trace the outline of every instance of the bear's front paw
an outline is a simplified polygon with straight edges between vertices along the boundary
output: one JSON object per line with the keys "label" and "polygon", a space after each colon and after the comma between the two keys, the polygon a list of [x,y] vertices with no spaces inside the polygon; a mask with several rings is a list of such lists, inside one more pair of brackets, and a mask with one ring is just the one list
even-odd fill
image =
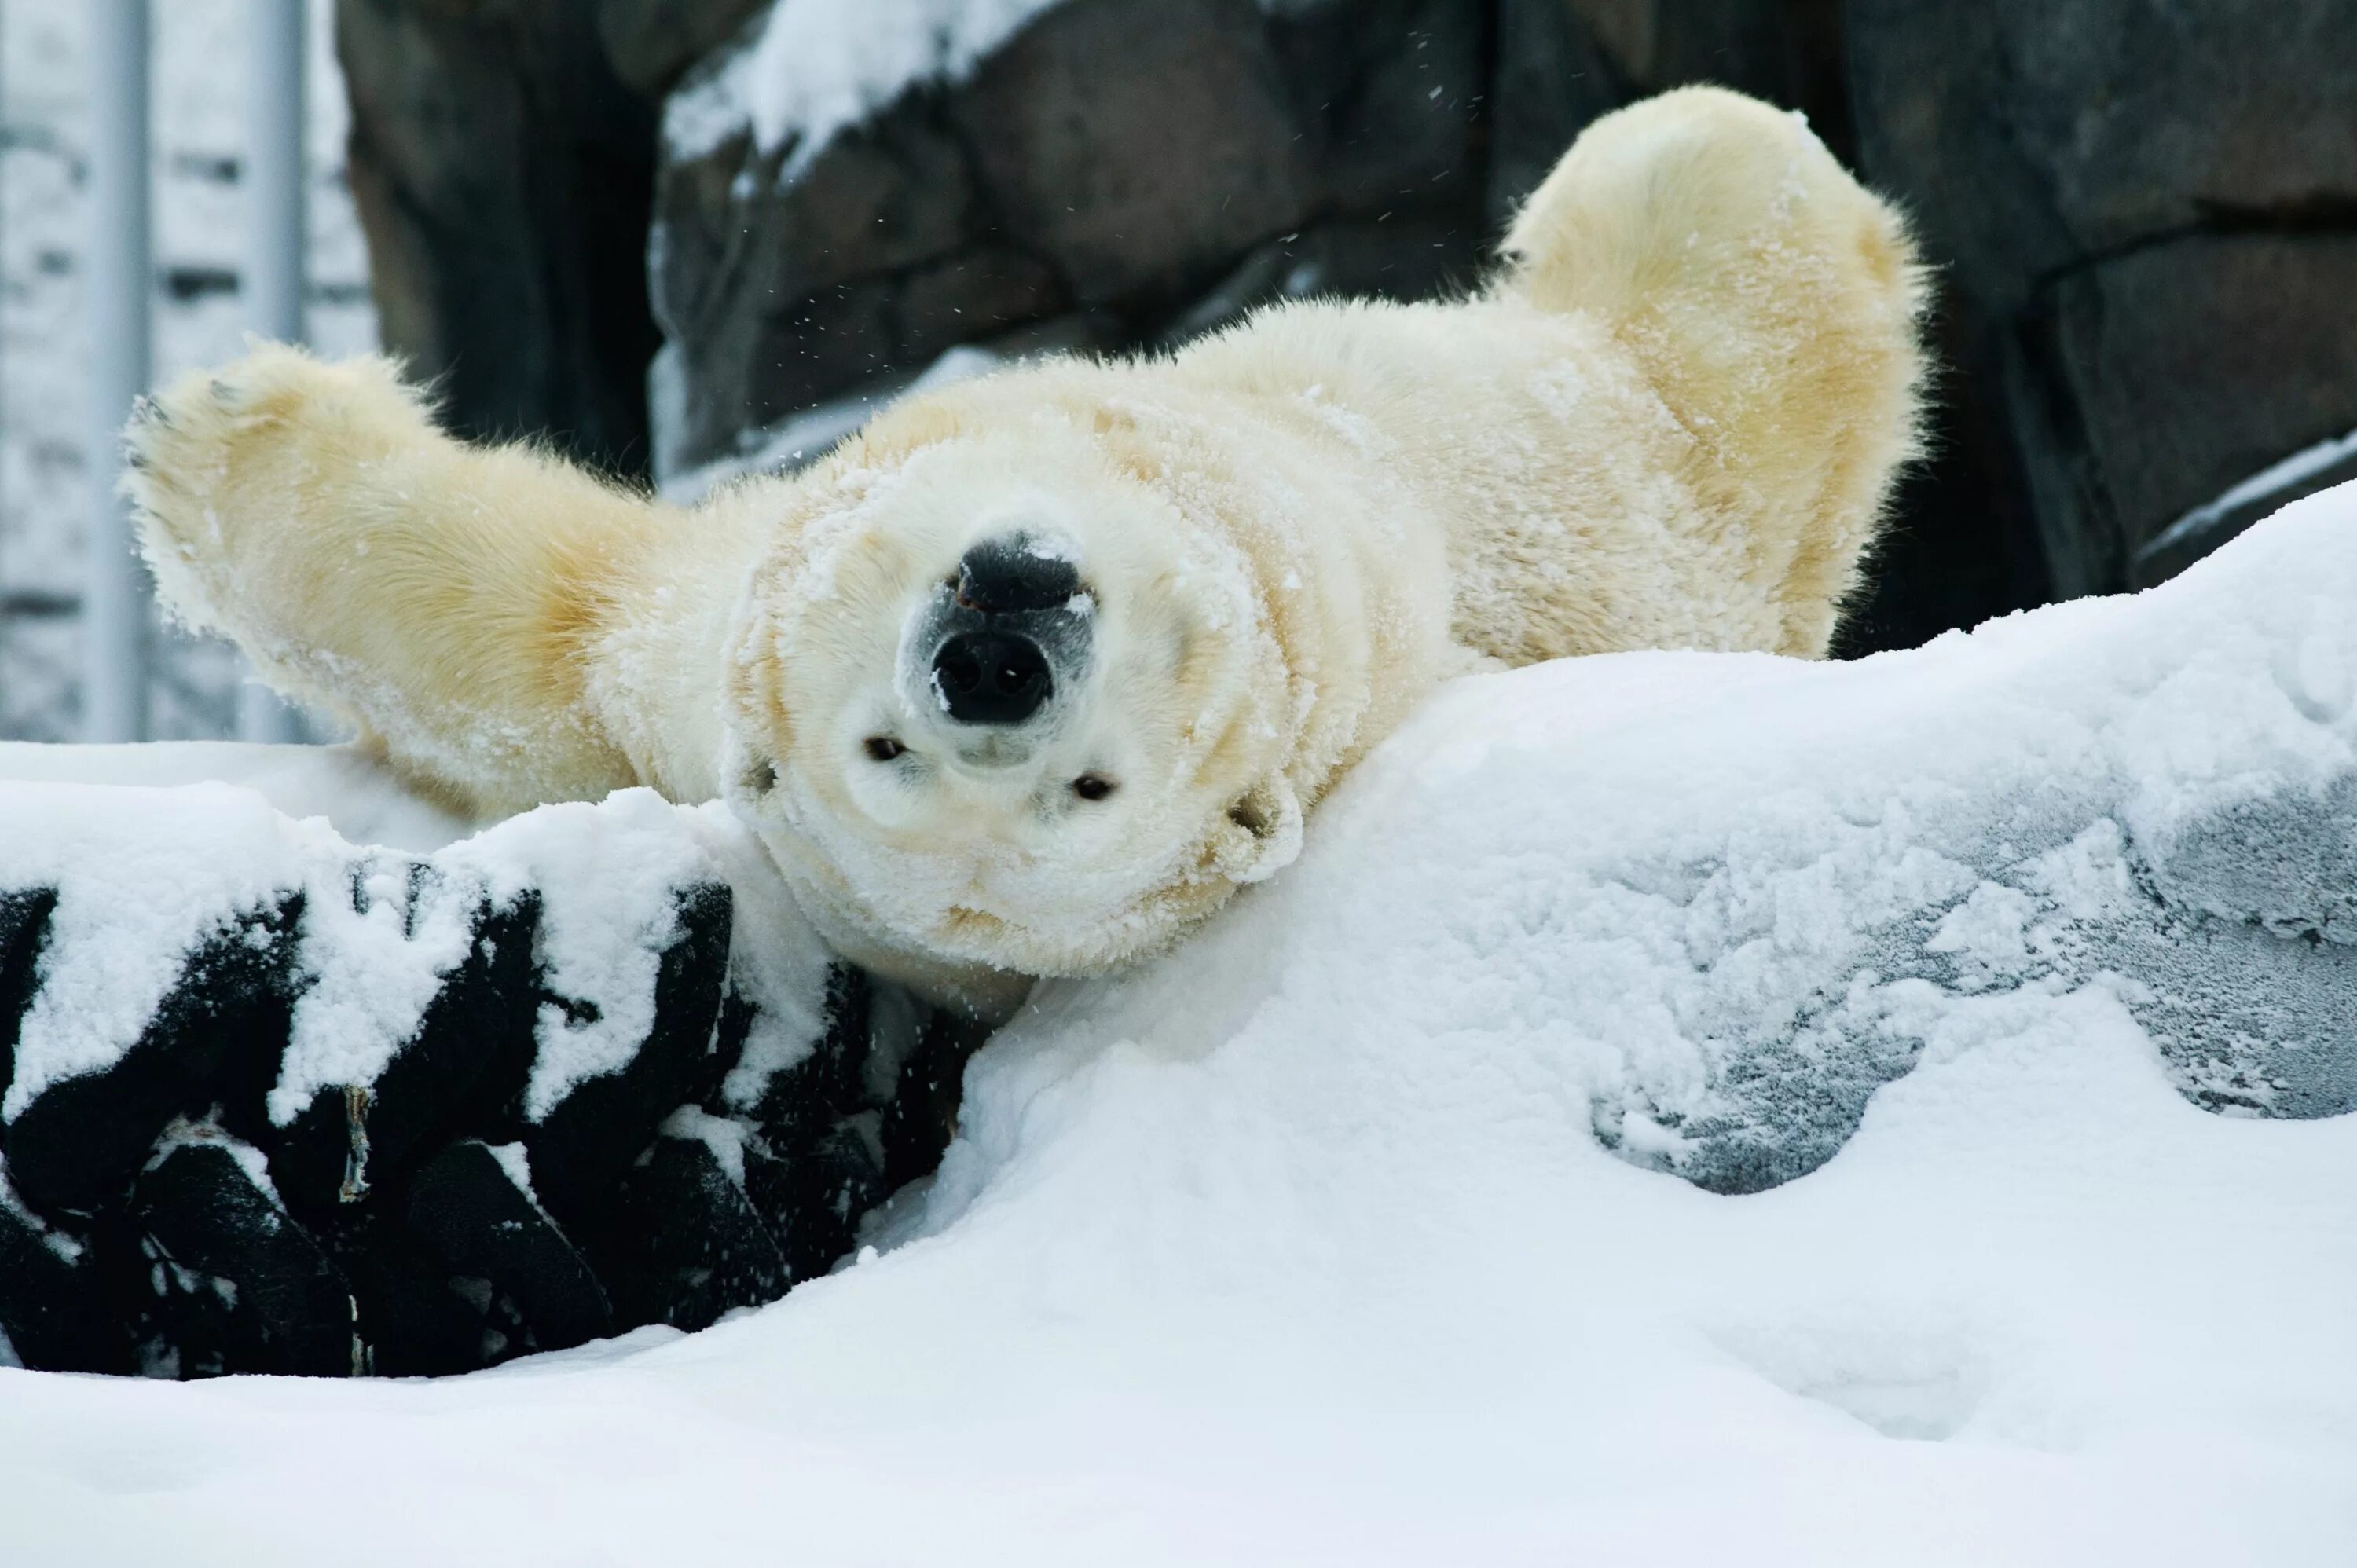
{"label": "bear's front paw", "polygon": [[123,488],[135,507],[143,549],[167,602],[185,618],[199,625],[221,625],[219,597],[236,578],[241,542],[252,526],[283,536],[313,505],[334,505],[333,497],[317,493],[350,466],[416,439],[428,429],[425,414],[391,362],[372,357],[327,364],[288,346],[264,345],[219,371],[193,373],[136,403],[124,436],[126,470]]}
{"label": "bear's front paw", "polygon": [[389,361],[370,357],[329,364],[283,345],[265,345],[217,371],[191,373],[151,397],[138,399],[124,435],[129,489],[140,507],[168,525],[174,521],[175,501],[212,498],[241,482],[267,479],[269,467],[289,457],[303,458],[305,447],[347,450],[373,428],[387,435],[410,434],[422,417],[415,400]]}

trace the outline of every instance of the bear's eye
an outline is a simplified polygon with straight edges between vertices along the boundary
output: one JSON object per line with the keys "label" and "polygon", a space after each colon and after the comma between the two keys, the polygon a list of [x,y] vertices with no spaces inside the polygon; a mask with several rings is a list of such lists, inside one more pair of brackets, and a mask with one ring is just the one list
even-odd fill
{"label": "bear's eye", "polygon": [[1092,773],[1082,775],[1072,781],[1071,789],[1080,799],[1089,801],[1103,800],[1115,789],[1115,783],[1098,775]]}
{"label": "bear's eye", "polygon": [[869,736],[863,744],[867,756],[877,762],[888,762],[902,755],[907,749],[903,744],[891,736]]}

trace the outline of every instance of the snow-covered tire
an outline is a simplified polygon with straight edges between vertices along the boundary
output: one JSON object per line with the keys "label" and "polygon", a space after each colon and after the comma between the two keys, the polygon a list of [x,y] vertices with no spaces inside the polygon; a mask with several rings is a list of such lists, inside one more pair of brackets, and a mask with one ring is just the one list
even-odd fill
{"label": "snow-covered tire", "polygon": [[16,1360],[44,1369],[192,1376],[228,1372],[415,1375],[458,1372],[656,1322],[694,1329],[826,1270],[850,1248],[858,1219],[894,1185],[931,1168],[946,1141],[960,1065],[978,1032],[791,943],[785,985],[731,944],[742,914],[710,818],[620,796],[602,807],[560,807],[503,854],[476,840],[423,857],[356,847],[281,819],[282,865],[224,866],[214,888],[183,865],[153,869],[195,913],[156,1000],[95,1058],[81,1015],[102,1010],[109,944],[153,943],[156,921],[110,920],[91,885],[136,883],[142,847],[97,879],[61,861],[53,878],[0,889],[0,1326]]}

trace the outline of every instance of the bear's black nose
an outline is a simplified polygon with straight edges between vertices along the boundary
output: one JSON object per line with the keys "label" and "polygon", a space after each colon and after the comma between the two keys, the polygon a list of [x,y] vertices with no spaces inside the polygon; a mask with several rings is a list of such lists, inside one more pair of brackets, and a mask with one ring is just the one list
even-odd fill
{"label": "bear's black nose", "polygon": [[1057,551],[1020,533],[984,541],[970,548],[960,562],[956,595],[959,606],[988,614],[1013,614],[1060,607],[1081,590],[1078,566]]}
{"label": "bear's black nose", "polygon": [[979,725],[1016,725],[1030,717],[1049,697],[1052,682],[1047,658],[1037,642],[1021,633],[985,630],[960,633],[944,642],[933,659],[932,684],[949,715],[958,723]]}

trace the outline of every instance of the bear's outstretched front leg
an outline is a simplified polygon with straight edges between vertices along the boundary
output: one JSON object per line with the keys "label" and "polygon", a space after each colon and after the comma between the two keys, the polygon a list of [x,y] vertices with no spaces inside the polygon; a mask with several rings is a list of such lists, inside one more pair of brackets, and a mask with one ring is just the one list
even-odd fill
{"label": "bear's outstretched front leg", "polygon": [[140,406],[127,433],[128,492],[139,511],[143,547],[167,606],[187,623],[233,637],[273,686],[353,721],[407,775],[470,813],[507,812],[550,800],[596,798],[641,777],[584,693],[590,659],[622,581],[640,572],[663,518],[655,505],[524,447],[469,447],[442,434],[389,361],[371,358],[326,364],[291,348],[266,346],[218,372],[190,376]]}

